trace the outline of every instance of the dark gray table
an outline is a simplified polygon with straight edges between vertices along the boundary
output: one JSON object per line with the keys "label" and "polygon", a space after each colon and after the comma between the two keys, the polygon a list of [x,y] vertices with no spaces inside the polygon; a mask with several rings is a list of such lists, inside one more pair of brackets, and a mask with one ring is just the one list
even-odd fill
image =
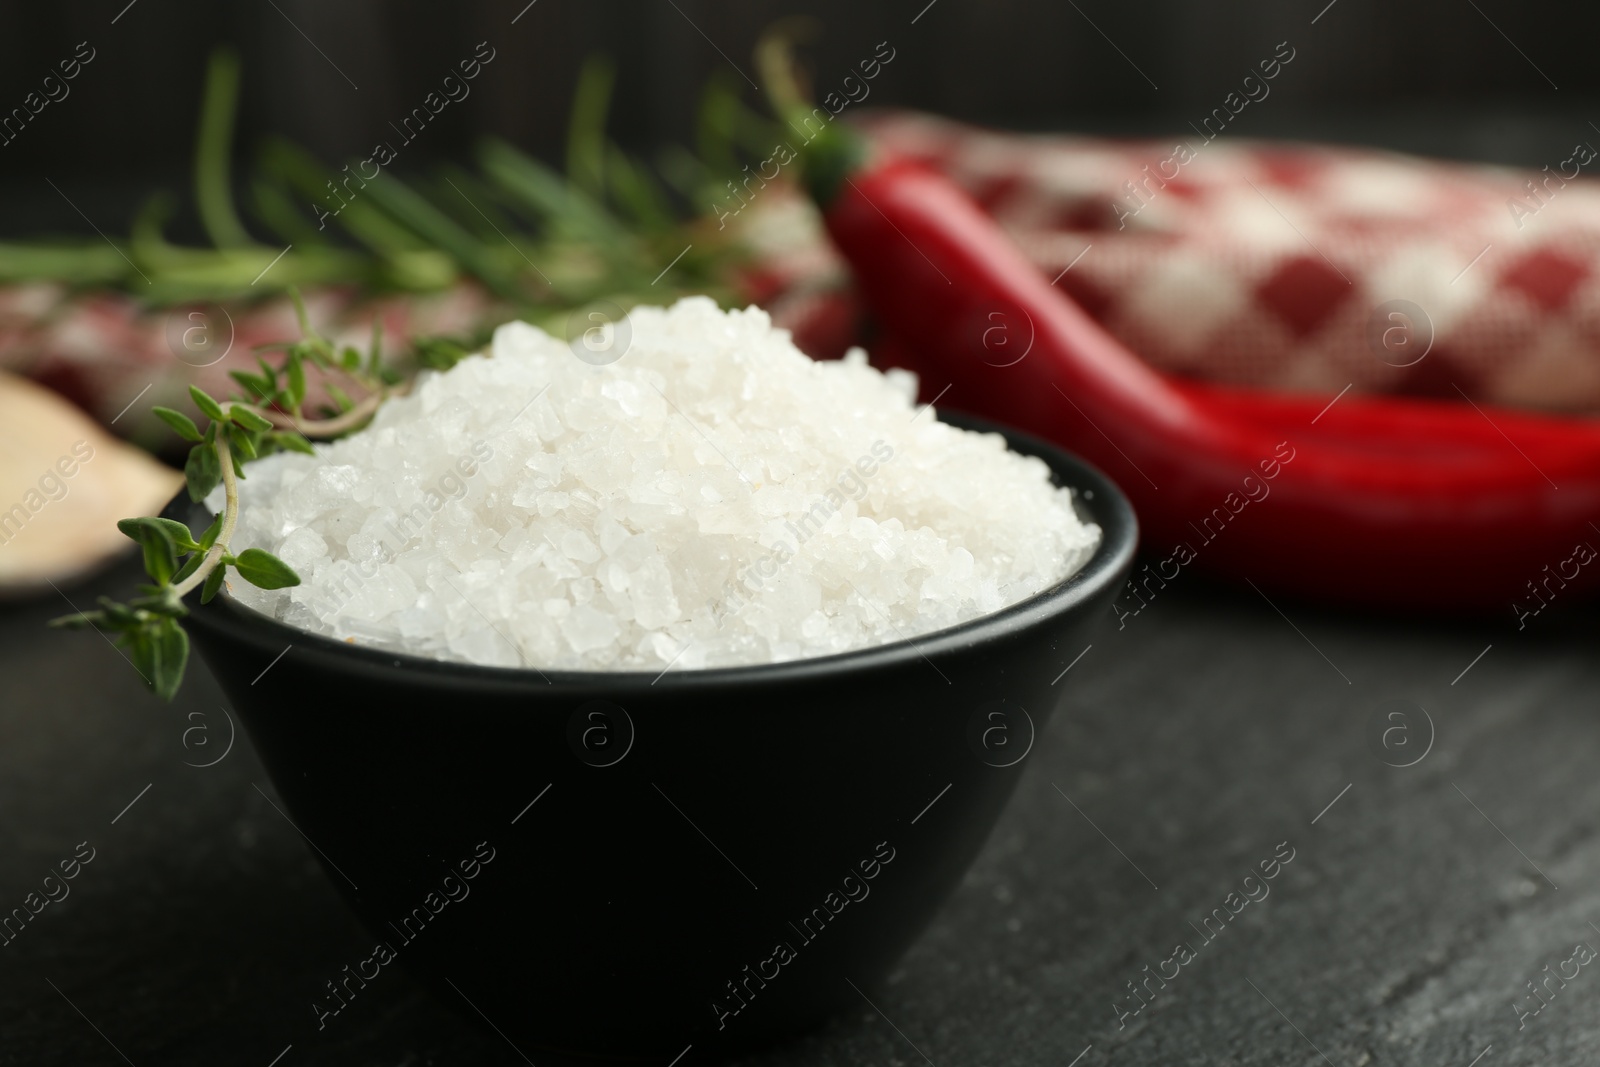
{"label": "dark gray table", "polygon": [[[1600,1053],[1600,966],[1566,962],[1581,941],[1600,949],[1600,782],[1593,770],[1600,734],[1594,607],[1557,603],[1518,633],[1512,615],[1475,623],[1398,622],[1265,601],[1186,575],[1119,630],[1110,621],[1060,683],[1062,707],[1031,753],[1024,783],[981,857],[935,924],[858,1011],[751,1062],[1047,1067],[1118,1065],[1592,1064]],[[273,791],[243,736],[223,755],[230,730],[220,693],[201,665],[171,707],[145,694],[121,656],[96,635],[45,632],[42,621],[68,607],[59,597],[0,612],[0,914],[16,906],[85,840],[95,852],[69,889],[0,950],[0,1064],[132,1064],[362,1065],[522,1063],[496,1036],[436,1005],[401,971],[389,970],[320,1036],[309,1006],[323,979],[368,947],[303,841],[268,800]],[[133,577],[126,569],[64,594],[79,602]],[[1549,968],[1577,976],[1549,982],[1542,1012],[1526,985]],[[1244,881],[1254,868],[1293,851],[1272,882]],[[1139,1013],[1128,983],[1178,971],[1164,986],[1151,978]]]}

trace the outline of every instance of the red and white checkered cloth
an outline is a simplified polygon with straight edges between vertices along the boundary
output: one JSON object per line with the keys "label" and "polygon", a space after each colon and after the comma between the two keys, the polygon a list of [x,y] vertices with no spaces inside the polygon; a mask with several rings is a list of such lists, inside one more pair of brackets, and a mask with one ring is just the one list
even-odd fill
{"label": "red and white checkered cloth", "polygon": [[[1135,142],[1061,135],[1029,136],[992,132],[921,114],[889,113],[864,118],[862,126],[881,147],[923,159],[948,173],[989,210],[1051,278],[1140,356],[1162,370],[1201,379],[1330,394],[1344,389],[1433,395],[1563,411],[1600,411],[1600,182],[1559,177],[1600,166],[1587,144],[1544,174],[1446,163],[1367,150],[1200,138],[1179,140]],[[1381,305],[1408,300],[1425,314],[1391,319]],[[1388,352],[1374,341],[1393,325]],[[1409,367],[1395,367],[1425,350],[1428,354]],[[1537,201],[1524,183],[1541,181]]]}

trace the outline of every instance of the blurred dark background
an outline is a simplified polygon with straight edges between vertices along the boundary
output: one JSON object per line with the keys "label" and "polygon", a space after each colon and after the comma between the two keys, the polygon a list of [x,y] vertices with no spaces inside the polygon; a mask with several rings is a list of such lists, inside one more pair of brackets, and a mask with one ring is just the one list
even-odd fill
{"label": "blurred dark background", "polygon": [[1448,157],[1541,165],[1564,158],[1575,141],[1595,135],[1600,72],[1591,55],[1597,18],[1591,4],[1522,5],[1506,0],[1251,0],[1206,5],[1186,0],[984,0],[898,0],[888,3],[807,0],[473,0],[449,5],[371,0],[133,0],[85,0],[71,4],[0,3],[0,114],[8,114],[84,41],[96,57],[0,154],[0,235],[85,230],[85,222],[43,179],[62,185],[105,228],[119,230],[149,190],[186,185],[199,87],[208,53],[218,42],[236,45],[244,60],[240,156],[267,131],[285,134],[330,161],[361,157],[483,40],[496,54],[463,103],[453,104],[404,153],[397,170],[414,170],[439,157],[463,157],[479,134],[499,134],[549,159],[560,155],[577,70],[586,56],[603,50],[619,71],[610,129],[625,146],[643,153],[692,136],[696,99],[709,76],[731,77],[759,107],[752,47],[763,28],[788,15],[810,14],[822,31],[805,58],[821,84],[836,81],[887,40],[897,57],[872,84],[869,104],[909,106],[1002,126],[1134,134],[1183,130],[1213,107],[1284,40],[1297,58],[1229,131],[1244,136],[1299,137],[1374,144]]}

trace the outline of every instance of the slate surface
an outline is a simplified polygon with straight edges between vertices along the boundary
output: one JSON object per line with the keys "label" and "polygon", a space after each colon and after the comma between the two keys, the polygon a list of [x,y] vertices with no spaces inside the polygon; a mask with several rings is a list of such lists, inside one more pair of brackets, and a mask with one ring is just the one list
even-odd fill
{"label": "slate surface", "polygon": [[[1582,964],[1581,941],[1600,949],[1600,865],[1596,629],[1593,606],[1556,604],[1518,633],[1511,615],[1479,622],[1388,621],[1263,600],[1184,575],[1120,629],[1110,620],[1059,684],[1063,705],[1034,748],[1019,792],[963,886],[886,982],[864,989],[860,1008],[818,1032],[745,1061],[769,1067],[817,1063],[980,1067],[1127,1064],[1289,1065],[1593,1063],[1600,1045],[1600,967]],[[0,610],[0,910],[16,906],[86,840],[95,854],[56,902],[0,950],[0,1064],[272,1064],[390,1065],[523,1063],[497,1036],[435,1004],[402,972],[388,972],[320,1034],[309,1006],[323,979],[369,947],[300,837],[268,800],[273,791],[244,736],[222,757],[230,723],[216,686],[201,665],[170,708],[145,695],[120,655],[96,635],[46,632],[41,623],[68,606],[61,597]],[[81,603],[134,575],[128,567],[63,595]],[[1140,1003],[1126,987],[1148,968],[1174,977]],[[1547,981],[1543,1010],[1525,985],[1549,967],[1577,977]],[[1271,882],[1244,880],[1260,863],[1293,852]],[[1207,914],[1240,910],[1209,942],[1200,931]]]}

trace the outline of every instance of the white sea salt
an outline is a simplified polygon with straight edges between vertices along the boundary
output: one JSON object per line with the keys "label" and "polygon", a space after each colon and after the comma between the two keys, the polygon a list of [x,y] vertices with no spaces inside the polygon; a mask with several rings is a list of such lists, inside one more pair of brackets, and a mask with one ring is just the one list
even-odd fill
{"label": "white sea salt", "polygon": [[276,454],[248,466],[234,548],[258,547],[280,554],[303,578],[299,587],[267,592],[230,578],[233,597],[288,624],[356,643],[442,659],[547,669],[658,671],[773,662],[847,651],[926,634],[997,610],[1056,584],[1078,570],[1098,546],[1100,530],[1078,520],[1069,489],[1053,487],[1044,462],[1007,451],[1002,437],[954,429],[915,407],[915,376],[872,369],[859,349],[838,362],[812,362],[758,308],[724,313],[705,297],[630,313],[631,339],[620,359],[600,367],[578,359],[566,343],[522,322],[500,327],[489,352],[420,379],[411,394],[386,403],[366,430],[305,454]]}

